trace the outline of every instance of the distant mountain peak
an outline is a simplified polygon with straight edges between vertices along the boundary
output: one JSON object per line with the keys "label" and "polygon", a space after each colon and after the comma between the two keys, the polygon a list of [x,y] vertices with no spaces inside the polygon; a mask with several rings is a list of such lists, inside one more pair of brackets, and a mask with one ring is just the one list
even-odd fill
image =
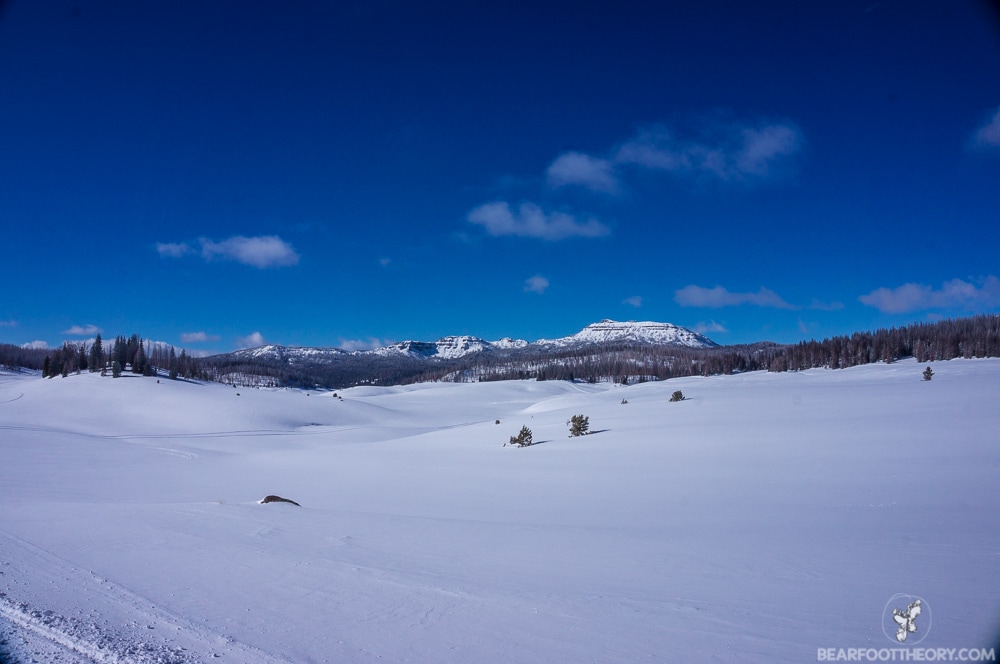
{"label": "distant mountain peak", "polygon": [[552,340],[542,339],[535,343],[540,345],[561,346],[608,343],[630,342],[635,343],[671,345],[693,348],[707,348],[719,345],[708,338],[691,330],[669,323],[649,321],[617,321],[610,319],[604,319],[598,322],[590,324],[574,335]]}

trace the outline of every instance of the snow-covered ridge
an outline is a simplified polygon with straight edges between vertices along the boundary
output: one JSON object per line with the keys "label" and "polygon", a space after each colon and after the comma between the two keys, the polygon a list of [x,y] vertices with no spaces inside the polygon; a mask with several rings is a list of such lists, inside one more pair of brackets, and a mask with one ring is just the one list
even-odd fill
{"label": "snow-covered ridge", "polygon": [[719,345],[705,337],[686,328],[667,323],[647,321],[632,321],[622,322],[606,319],[587,326],[579,332],[570,336],[551,340],[543,339],[536,342],[540,346],[564,346],[627,342],[662,345],[672,345],[693,348],[707,348]]}
{"label": "snow-covered ridge", "polygon": [[705,337],[686,328],[667,323],[644,321],[620,322],[606,319],[589,325],[575,334],[557,339],[541,339],[532,344],[525,340],[506,337],[496,341],[487,341],[475,336],[465,335],[447,336],[432,342],[410,340],[368,350],[348,351],[336,348],[289,347],[274,345],[236,351],[232,355],[242,358],[286,362],[290,364],[319,363],[351,356],[369,356],[382,357],[405,356],[417,359],[456,359],[472,354],[497,350],[506,351],[523,349],[533,345],[544,348],[579,346],[626,342],[694,348],[709,348],[719,345]]}

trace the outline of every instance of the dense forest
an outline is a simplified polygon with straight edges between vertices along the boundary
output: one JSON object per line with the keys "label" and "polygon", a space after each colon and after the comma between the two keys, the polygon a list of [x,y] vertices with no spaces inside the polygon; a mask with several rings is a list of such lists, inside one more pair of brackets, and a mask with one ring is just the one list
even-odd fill
{"label": "dense forest", "polygon": [[147,375],[165,373],[172,378],[193,378],[249,386],[273,386],[343,388],[362,384],[393,385],[439,380],[461,382],[519,379],[637,382],[684,376],[729,374],[755,370],[792,371],[819,367],[842,368],[876,362],[892,362],[905,357],[915,357],[920,362],[966,358],[1000,357],[1000,315],[982,315],[885,329],[787,345],[766,342],[701,349],[642,344],[600,344],[554,350],[532,345],[524,348],[477,353],[449,360],[415,358],[407,355],[383,356],[361,353],[342,353],[319,361],[250,359],[234,352],[197,359],[164,344],[151,344],[135,334],[128,338],[120,336],[106,349],[99,335],[92,344],[64,344],[60,349],[39,351],[0,343],[0,367],[34,369],[49,377],[83,371],[101,371],[115,376],[124,371]]}
{"label": "dense forest", "polygon": [[43,349],[25,348],[8,344],[0,344],[0,368],[9,370],[28,369],[41,371],[43,377],[65,376],[83,371],[99,372],[117,377],[124,371],[151,377],[165,371],[170,378],[210,378],[201,372],[197,362],[182,349],[179,355],[175,348],[166,344],[153,344],[134,334],[130,337],[118,336],[108,348],[99,333],[92,343],[65,343],[58,349]]}

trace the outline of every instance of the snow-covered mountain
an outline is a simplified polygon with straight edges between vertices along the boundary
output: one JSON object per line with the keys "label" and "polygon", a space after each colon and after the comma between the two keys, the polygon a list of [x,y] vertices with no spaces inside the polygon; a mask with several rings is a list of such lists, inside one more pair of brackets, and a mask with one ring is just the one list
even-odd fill
{"label": "snow-covered mountain", "polygon": [[351,355],[351,352],[336,348],[296,347],[269,344],[258,347],[238,350],[228,354],[231,358],[247,361],[256,360],[260,361],[284,363],[292,365],[321,363],[337,360]]}
{"label": "snow-covered mountain", "polygon": [[370,354],[382,356],[407,355],[418,359],[423,358],[454,359],[493,348],[495,344],[473,336],[446,336],[434,342],[407,341],[367,351],[361,351],[362,354]]}
{"label": "snow-covered mountain", "polygon": [[709,348],[719,346],[715,342],[704,336],[686,328],[667,323],[644,321],[640,322],[634,321],[621,322],[607,319],[587,326],[576,334],[552,340],[543,339],[536,342],[537,345],[563,347],[595,344],[628,342],[647,344],[681,346],[691,348]]}
{"label": "snow-covered mountain", "polygon": [[644,321],[620,322],[607,319],[587,326],[573,335],[556,339],[542,339],[533,343],[523,340],[506,337],[496,341],[487,341],[478,337],[466,335],[447,336],[432,342],[409,340],[368,350],[348,351],[336,348],[290,347],[270,344],[256,348],[235,351],[229,355],[242,360],[257,360],[286,363],[291,365],[314,364],[335,361],[350,357],[370,356],[387,358],[404,356],[416,359],[456,359],[477,353],[493,351],[516,351],[534,346],[541,350],[625,342],[693,348],[710,348],[719,345],[706,337],[686,328],[667,323]]}

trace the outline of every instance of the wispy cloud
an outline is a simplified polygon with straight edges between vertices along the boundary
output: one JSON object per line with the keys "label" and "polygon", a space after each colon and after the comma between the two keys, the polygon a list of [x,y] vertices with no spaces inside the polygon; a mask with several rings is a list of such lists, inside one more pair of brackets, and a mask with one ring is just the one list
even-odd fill
{"label": "wispy cloud", "polygon": [[701,175],[724,181],[758,182],[786,173],[791,157],[801,152],[803,141],[801,132],[794,124],[787,122],[723,122],[711,121],[704,123],[699,132],[691,136],[681,136],[674,130],[662,125],[647,128],[619,147],[613,161],[618,164],[628,165],[679,175]]}
{"label": "wispy cloud", "polygon": [[218,335],[211,335],[203,331],[181,333],[180,336],[182,343],[192,343],[211,342],[218,341],[221,337]]}
{"label": "wispy cloud", "polygon": [[515,212],[505,200],[486,204],[472,210],[467,217],[469,222],[483,227],[491,236],[514,236],[535,238],[553,241],[574,237],[600,237],[610,233],[608,227],[592,218],[580,222],[572,215],[560,212],[547,213],[537,205],[526,202],[521,204]]}
{"label": "wispy cloud", "polygon": [[89,336],[104,332],[101,328],[91,324],[81,326],[79,325],[73,325],[68,329],[62,331],[62,334],[74,336]]}
{"label": "wispy cloud", "polygon": [[930,309],[950,309],[954,308],[969,309],[990,308],[1000,306],[1000,279],[992,275],[980,280],[978,285],[956,278],[944,283],[939,290],[928,285],[909,283],[893,288],[879,288],[859,297],[859,301],[884,313],[906,313],[914,311]]}
{"label": "wispy cloud", "polygon": [[612,163],[608,160],[595,157],[579,152],[572,151],[563,154],[556,158],[546,171],[548,185],[553,188],[575,185],[597,192],[613,194],[619,192],[619,183]]}
{"label": "wispy cloud", "polygon": [[623,304],[629,305],[635,308],[639,308],[642,306],[643,298],[640,296],[632,296],[623,300]]}
{"label": "wispy cloud", "polygon": [[720,285],[710,289],[694,285],[690,285],[675,291],[675,301],[682,306],[717,308],[749,304],[762,307],[785,309],[797,309],[774,292],[762,286],[757,292],[741,293],[731,292]]}
{"label": "wispy cloud", "polygon": [[844,309],[845,305],[841,302],[837,301],[829,302],[823,302],[814,298],[810,304],[809,309],[823,311],[836,311]]}
{"label": "wispy cloud", "polygon": [[156,249],[161,257],[170,258],[179,258],[196,252],[191,246],[185,243],[156,243]]}
{"label": "wispy cloud", "polygon": [[49,348],[48,342],[41,340],[33,340],[35,341],[28,342],[21,345],[21,348],[28,349],[45,349]]}
{"label": "wispy cloud", "polygon": [[728,333],[729,330],[722,325],[713,320],[708,322],[700,322],[693,327],[692,330],[700,334],[721,333]]}
{"label": "wispy cloud", "polygon": [[383,267],[387,267],[392,263],[392,259],[387,257],[383,257],[378,260],[379,265]]}
{"label": "wispy cloud", "polygon": [[0,320],[0,327],[14,327],[18,325],[17,321],[12,319],[10,320]]}
{"label": "wispy cloud", "polygon": [[261,346],[265,344],[265,339],[259,331],[255,331],[244,337],[237,338],[236,343],[237,347],[242,349],[245,348],[253,348]]}
{"label": "wispy cloud", "polygon": [[971,142],[973,147],[978,148],[1000,148],[1000,108],[998,108],[990,120],[975,131]]}
{"label": "wispy cloud", "polygon": [[550,284],[549,280],[543,276],[539,275],[535,275],[525,280],[524,289],[523,287],[524,292],[534,292],[539,294],[543,294]]}
{"label": "wispy cloud", "polygon": [[350,351],[356,351],[369,350],[384,347],[390,345],[390,341],[384,341],[374,337],[369,337],[368,339],[362,340],[350,340],[341,338],[338,347],[343,350]]}
{"label": "wispy cloud", "polygon": [[157,243],[156,248],[162,258],[180,258],[198,253],[205,261],[218,260],[233,261],[261,269],[296,265],[300,258],[298,254],[290,244],[275,235],[249,237],[240,235],[217,241],[206,238],[199,238],[197,248],[187,243]]}
{"label": "wispy cloud", "polygon": [[296,265],[299,261],[299,256],[295,251],[292,246],[277,236],[261,236],[255,237],[235,236],[219,242],[214,242],[205,238],[200,239],[202,256],[207,260],[218,258],[234,261],[262,269],[272,267],[278,267]]}

